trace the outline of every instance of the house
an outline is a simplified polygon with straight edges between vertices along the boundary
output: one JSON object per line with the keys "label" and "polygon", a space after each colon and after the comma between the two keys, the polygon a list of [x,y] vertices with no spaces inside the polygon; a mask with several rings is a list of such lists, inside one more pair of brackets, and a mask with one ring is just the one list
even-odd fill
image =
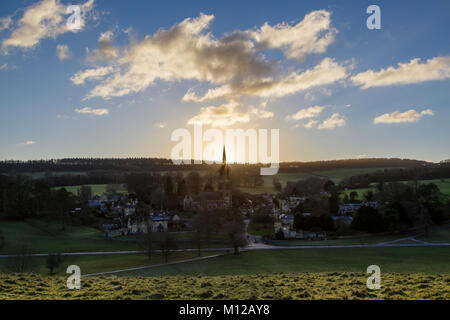
{"label": "house", "polygon": [[136,212],[136,208],[134,204],[128,203],[124,206],[124,210],[123,212],[125,216],[130,216],[135,214]]}
{"label": "house", "polygon": [[185,211],[189,211],[193,209],[193,203],[194,201],[191,195],[188,194],[187,196],[186,194],[183,200],[183,210]]}
{"label": "house", "polygon": [[339,215],[348,215],[352,214],[357,211],[357,210],[363,206],[367,206],[376,207],[378,206],[378,202],[377,201],[373,201],[371,202],[366,202],[352,203],[348,203],[340,204],[339,207],[339,212],[338,210]]}
{"label": "house", "polygon": [[294,216],[292,215],[286,214],[282,214],[279,219],[274,222],[274,225],[275,233],[279,232],[280,228],[282,229],[285,238],[294,238],[296,234],[296,230],[294,228]]}
{"label": "house", "polygon": [[135,234],[139,232],[147,233],[150,226],[152,232],[168,232],[168,224],[171,219],[169,216],[153,216],[143,220],[139,219],[133,218],[128,219],[127,229],[129,234]]}
{"label": "house", "polygon": [[353,218],[350,216],[333,216],[332,218],[335,224],[338,224],[351,225]]}

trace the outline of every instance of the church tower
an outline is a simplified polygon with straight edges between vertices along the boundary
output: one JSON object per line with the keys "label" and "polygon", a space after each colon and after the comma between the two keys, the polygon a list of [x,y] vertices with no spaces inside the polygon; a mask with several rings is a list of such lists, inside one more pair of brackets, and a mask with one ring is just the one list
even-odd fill
{"label": "church tower", "polygon": [[220,168],[219,175],[220,175],[219,184],[219,192],[221,193],[222,197],[225,201],[227,201],[229,207],[231,207],[232,203],[232,191],[230,177],[230,168],[227,163],[226,158],[226,154],[225,145],[223,148],[223,155],[222,164]]}

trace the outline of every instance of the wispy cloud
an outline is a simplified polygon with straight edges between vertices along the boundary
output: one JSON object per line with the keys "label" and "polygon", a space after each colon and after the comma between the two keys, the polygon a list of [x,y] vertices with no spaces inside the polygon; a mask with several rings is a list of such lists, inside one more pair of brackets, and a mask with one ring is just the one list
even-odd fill
{"label": "wispy cloud", "polygon": [[245,113],[237,111],[238,103],[231,102],[218,106],[201,107],[199,114],[189,119],[188,124],[200,123],[204,125],[209,125],[217,127],[223,127],[230,126],[237,123],[246,123],[250,121],[250,116]]}
{"label": "wispy cloud", "polygon": [[101,116],[109,114],[109,110],[104,108],[102,108],[94,109],[86,106],[86,107],[79,109],[75,109],[75,112],[82,114],[93,114],[91,115]]}
{"label": "wispy cloud", "polygon": [[391,66],[385,69],[381,69],[380,71],[368,70],[351,77],[351,81],[355,84],[360,86],[364,89],[375,87],[407,84],[420,83],[428,81],[450,79],[450,57],[437,57],[430,59],[421,64],[419,58],[413,59],[408,63],[399,63],[397,68]]}
{"label": "wispy cloud", "polygon": [[337,127],[341,127],[345,126],[346,122],[346,120],[343,116],[338,113],[334,113],[331,117],[323,121],[322,123],[318,125],[318,129],[333,129]]}
{"label": "wispy cloud", "polygon": [[[15,24],[10,35],[2,40],[2,49],[6,52],[9,47],[17,47],[26,49],[30,49],[36,46],[42,39],[49,38],[55,38],[59,35],[69,32],[79,32],[84,28],[87,15],[93,8],[94,0],[89,0],[80,6],[81,12],[80,29],[72,29],[68,28],[66,23],[67,19],[67,6],[63,4],[58,0],[43,0],[24,9],[23,15]],[[12,20],[7,20],[1,24],[9,27],[12,23]]]}
{"label": "wispy cloud", "polygon": [[59,44],[61,45],[57,45],[56,50],[56,54],[59,60],[62,61],[68,59],[70,56],[71,55],[69,47],[67,45]]}
{"label": "wispy cloud", "polygon": [[316,120],[311,120],[306,123],[302,125],[304,126],[304,127],[308,129],[313,128],[317,125],[318,121]]}
{"label": "wispy cloud", "polygon": [[390,113],[386,113],[379,116],[375,117],[373,122],[376,124],[387,123],[411,123],[419,121],[423,116],[428,115],[432,116],[434,113],[432,110],[428,109],[418,112],[413,109],[408,110],[402,113],[397,111]]}
{"label": "wispy cloud", "polygon": [[11,16],[7,16],[7,17],[0,18],[0,32],[9,28],[12,22],[12,20]]}
{"label": "wispy cloud", "polygon": [[299,120],[307,118],[312,118],[316,117],[323,111],[324,107],[320,106],[313,106],[303,109],[302,109],[291,115],[286,116],[286,120]]}
{"label": "wispy cloud", "polygon": [[18,143],[17,146],[30,146],[36,144],[36,141],[32,140],[27,140],[26,142]]}
{"label": "wispy cloud", "polygon": [[83,71],[81,71],[72,76],[70,79],[74,84],[79,85],[83,84],[88,80],[99,80],[103,78],[114,71],[113,66],[108,66],[110,67],[102,67],[90,69],[87,69]]}
{"label": "wispy cloud", "polygon": [[101,33],[98,42],[98,48],[91,51],[87,48],[87,58],[91,61],[108,59],[106,60],[113,60],[117,58],[119,54],[118,50],[119,49],[115,47],[113,42],[114,38],[114,33],[112,30],[108,30],[108,31]]}

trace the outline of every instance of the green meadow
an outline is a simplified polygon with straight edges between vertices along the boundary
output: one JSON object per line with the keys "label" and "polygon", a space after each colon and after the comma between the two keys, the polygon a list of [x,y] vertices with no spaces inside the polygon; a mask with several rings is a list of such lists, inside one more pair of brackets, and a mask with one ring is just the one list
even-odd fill
{"label": "green meadow", "polygon": [[215,258],[205,261],[193,262],[123,273],[122,276],[151,276],[174,275],[206,276],[279,273],[302,272],[364,272],[369,265],[375,264],[380,266],[382,272],[411,273],[450,274],[450,247],[401,247],[399,248],[344,248],[322,249],[291,249],[250,251],[237,255],[228,255]]}

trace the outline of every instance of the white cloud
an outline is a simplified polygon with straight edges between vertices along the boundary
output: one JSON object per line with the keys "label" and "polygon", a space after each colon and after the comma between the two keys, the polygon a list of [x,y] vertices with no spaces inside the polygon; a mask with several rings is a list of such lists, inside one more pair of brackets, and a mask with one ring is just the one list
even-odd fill
{"label": "white cloud", "polygon": [[56,50],[56,54],[59,60],[62,61],[68,59],[70,56],[71,55],[69,47],[66,45],[57,45]]}
{"label": "white cloud", "polygon": [[308,129],[312,128],[316,126],[318,122],[317,120],[311,120],[306,123],[302,125],[304,126],[304,127]]}
{"label": "white cloud", "polygon": [[107,75],[113,72],[114,68],[110,66],[108,67],[102,67],[84,70],[77,73],[69,79],[75,84],[78,85],[84,84],[86,80],[99,80],[103,78]]}
{"label": "white cloud", "polygon": [[258,118],[263,119],[273,118],[274,117],[274,113],[269,111],[267,111],[261,108],[257,108],[253,106],[251,106],[249,112],[252,114],[257,116]]}
{"label": "white cloud", "polygon": [[302,109],[296,112],[295,114],[286,116],[286,120],[299,120],[307,118],[312,118],[316,117],[323,111],[324,107],[320,106],[312,106],[305,109]]}
{"label": "white cloud", "polygon": [[320,124],[318,125],[318,129],[333,129],[337,127],[341,127],[345,125],[346,121],[344,117],[338,113],[334,113],[331,117],[325,120]]}
{"label": "white cloud", "polygon": [[12,20],[11,16],[7,16],[7,17],[0,18],[0,32],[4,30],[9,29],[10,26],[12,22]]}
{"label": "white cloud", "polygon": [[361,159],[368,158],[368,155],[366,154],[360,154],[356,156],[356,159]]}
{"label": "white cloud", "polygon": [[83,114],[91,114],[93,115],[100,116],[109,114],[109,110],[104,108],[102,108],[94,109],[89,107],[85,107],[81,109],[75,109],[75,112]]}
{"label": "white cloud", "polygon": [[251,81],[242,81],[238,84],[229,84],[209,90],[204,96],[200,97],[195,94],[190,90],[183,99],[185,101],[193,101],[200,102],[223,98],[230,98],[238,96],[253,96],[265,98],[277,98],[292,94],[312,88],[330,84],[346,78],[347,74],[345,67],[337,63],[332,58],[325,58],[322,62],[311,69],[301,72],[293,72],[288,75],[279,76],[275,78],[271,77],[262,78]]}
{"label": "white cloud", "polygon": [[94,61],[97,60],[112,60],[117,58],[119,54],[118,49],[114,46],[113,42],[114,38],[114,33],[110,30],[100,34],[100,36],[98,40],[98,44],[99,48],[95,49],[91,52],[87,49],[88,60]]}
{"label": "white cloud", "polygon": [[0,67],[0,71],[7,70],[8,70],[8,64],[4,63],[6,64],[2,64]]}
{"label": "white cloud", "polygon": [[[263,45],[277,45],[267,40],[269,31],[237,31],[216,39],[207,30],[214,16],[202,14],[196,18],[188,18],[167,30],[161,29],[152,35],[148,35],[140,42],[133,42],[122,50],[112,47],[111,42],[108,48],[113,54],[108,57],[111,64],[117,68],[117,72],[102,80],[87,94],[86,98],[100,97],[107,99],[142,91],[159,79],[164,81],[195,80],[208,83],[214,86],[201,97],[191,89],[183,96],[183,101],[203,102],[223,98],[231,101],[243,96],[253,96],[265,98],[280,97],[314,87],[332,83],[347,77],[346,68],[329,58],[324,58],[320,64],[306,71],[283,73],[278,62],[267,61],[262,53]],[[283,41],[282,49],[295,52],[314,53],[322,52],[326,47],[321,41],[325,38],[313,33],[309,40],[297,47],[292,39]],[[305,25],[320,24],[315,30],[324,30],[324,20],[329,19],[329,14],[322,11],[310,15]],[[274,34],[289,32],[286,26],[273,28]],[[104,34],[99,40],[112,40],[112,34]],[[101,52],[101,47],[92,52]],[[320,43],[314,46],[315,39]]]}
{"label": "white cloud", "polygon": [[32,140],[28,140],[25,142],[16,144],[16,146],[30,146],[36,144],[36,141]]}
{"label": "white cloud", "polygon": [[219,106],[214,106],[202,107],[199,113],[195,116],[188,120],[188,124],[200,123],[204,125],[210,125],[216,127],[223,127],[230,126],[237,123],[246,123],[250,121],[250,116],[245,113],[237,111],[238,104],[234,102],[230,102]]}
{"label": "white cloud", "polygon": [[391,66],[385,69],[381,69],[380,71],[368,70],[351,77],[353,83],[360,86],[364,89],[374,87],[395,85],[419,83],[435,80],[442,80],[450,78],[450,57],[436,57],[428,60],[421,64],[419,58],[413,59],[408,63],[399,63],[397,68]]}
{"label": "white cloud", "polygon": [[374,124],[387,123],[410,123],[419,121],[423,116],[428,115],[434,115],[433,111],[429,109],[424,110],[419,113],[413,109],[411,109],[402,113],[398,111],[391,113],[386,113],[381,115],[374,118]]}
{"label": "white cloud", "polygon": [[282,23],[272,27],[267,22],[258,30],[250,33],[252,37],[256,40],[258,44],[264,48],[279,48],[284,52],[287,57],[300,60],[309,54],[315,53],[316,54],[324,53],[329,45],[334,41],[337,30],[330,27],[331,21],[330,17],[331,13],[324,10],[318,10],[307,14],[302,21],[293,26],[286,23]]}
{"label": "white cloud", "polygon": [[[81,11],[80,29],[72,29],[68,28],[66,22],[68,17],[66,12],[67,6],[63,4],[58,0],[43,0],[26,8],[22,16],[17,22],[15,28],[13,28],[9,37],[3,39],[2,44],[2,48],[6,53],[8,47],[18,47],[26,49],[30,49],[36,46],[42,39],[49,38],[55,38],[59,35],[69,32],[76,32],[80,31],[84,28],[87,15],[93,8],[94,0],[87,0],[84,4],[80,5]],[[6,24],[9,26],[11,21]]]}

